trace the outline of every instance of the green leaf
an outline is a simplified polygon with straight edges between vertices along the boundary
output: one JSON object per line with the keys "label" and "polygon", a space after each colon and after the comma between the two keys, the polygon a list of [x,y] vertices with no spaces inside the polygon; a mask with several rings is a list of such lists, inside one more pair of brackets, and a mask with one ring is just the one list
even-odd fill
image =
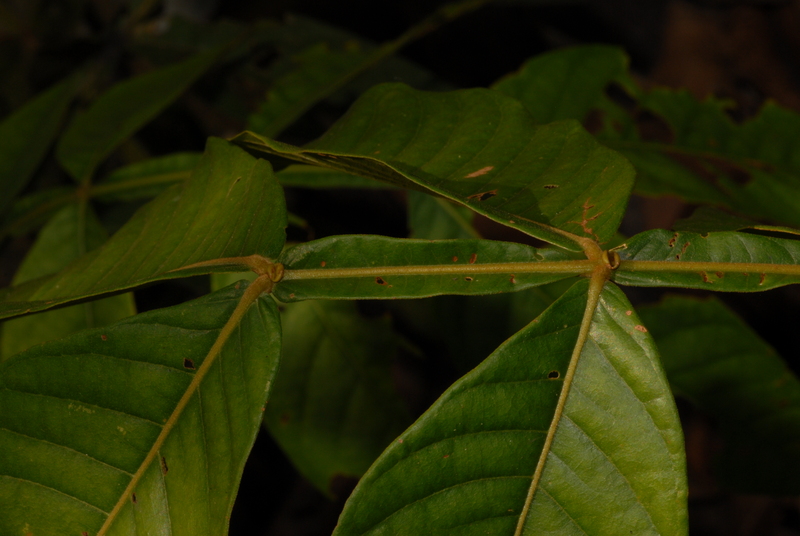
{"label": "green leaf", "polygon": [[0,189],[4,193],[0,198],[0,214],[4,214],[18,194],[27,183],[40,164],[57,134],[76,89],[76,78],[70,77],[42,93],[6,118],[0,124]]}
{"label": "green leaf", "polygon": [[681,430],[674,404],[650,336],[644,331],[623,294],[612,284],[606,284],[596,311],[587,297],[589,282],[580,281],[533,323],[511,338],[478,367],[454,384],[427,412],[385,451],[363,478],[346,505],[335,532],[337,536],[375,534],[496,534],[582,534],[618,536],[621,531],[637,534],[682,535],[687,534],[685,468]]}
{"label": "green leaf", "polygon": [[24,284],[7,292],[0,304],[0,317],[8,317],[49,308],[60,304],[106,293],[117,292],[154,281],[215,271],[213,267],[181,270],[186,265],[219,258],[246,256],[257,254],[272,258],[279,254],[285,241],[286,211],[281,188],[275,179],[267,162],[254,159],[238,148],[222,140],[210,138],[204,157],[187,182],[173,186],[137,212],[133,218],[102,247],[82,257],[54,276]]}
{"label": "green leaf", "polygon": [[98,165],[121,143],[154,118],[181,95],[190,85],[213,65],[220,55],[220,49],[199,54],[185,61],[121,82],[102,95],[87,111],[75,117],[58,144],[56,154],[62,165],[77,182],[87,184]]}
{"label": "green leaf", "polygon": [[367,178],[327,168],[321,168],[317,166],[297,165],[290,165],[275,174],[282,186],[309,188],[359,188],[382,189],[390,188],[389,185]]}
{"label": "green leaf", "polygon": [[248,118],[248,129],[266,137],[273,137],[279,134],[290,125],[314,104],[330,94],[332,84],[340,85],[340,79],[357,70],[370,54],[356,45],[344,50],[331,49],[326,43],[320,43],[307,49],[292,58],[296,64],[292,70],[274,82],[267,93],[266,98],[257,111]]}
{"label": "green leaf", "polygon": [[605,93],[607,86],[615,82],[621,85],[634,95],[639,91],[628,74],[628,57],[621,48],[605,45],[584,45],[542,54],[527,61],[519,71],[505,77],[494,84],[493,88],[521,101],[539,123],[545,123],[566,119],[584,120],[590,111],[596,109],[610,109],[615,106]]}
{"label": "green leaf", "polygon": [[618,251],[622,262],[614,275],[614,281],[622,285],[696,288],[715,291],[756,292],[800,282],[800,241],[740,232],[713,232],[705,234],[678,231],[652,230],[634,236]]}
{"label": "green leaf", "polygon": [[[725,231],[755,230],[769,232],[775,234],[784,233],[789,235],[800,235],[800,230],[783,226],[766,225],[728,213],[714,207],[701,206],[688,218],[676,221],[673,228],[678,231],[686,231],[703,233]],[[788,236],[785,238],[793,238],[793,236]]]}
{"label": "green leaf", "polygon": [[280,354],[280,326],[276,307],[269,297],[258,299],[241,284],[183,305],[139,315],[110,327],[86,331],[63,340],[40,345],[0,364],[0,487],[0,533],[44,536],[158,533],[193,536],[226,534],[229,516],[244,464],[259,428],[263,408]]}
{"label": "green leaf", "polygon": [[191,172],[201,160],[203,154],[194,152],[180,152],[135,163],[116,170],[102,181],[95,184],[89,189],[89,195],[101,202],[128,201],[151,198],[156,196],[169,186],[186,180],[190,177]]}
{"label": "green leaf", "polygon": [[585,237],[607,240],[616,232],[633,183],[633,169],[622,157],[600,145],[573,120],[538,127],[518,101],[491,90],[476,89],[439,93],[417,91],[400,84],[384,84],[369,90],[354,105],[347,114],[320,139],[303,149],[266,139],[246,131],[232,140],[258,155],[283,157],[378,179],[403,187],[433,192],[462,204],[501,223],[571,250],[581,251],[575,238],[550,226]]}
{"label": "green leaf", "polygon": [[442,198],[414,191],[408,191],[408,224],[411,231],[410,236],[412,238],[436,240],[441,239],[471,239],[480,238],[479,234],[472,226],[471,221],[474,213],[465,207],[459,206]]}
{"label": "green leaf", "polygon": [[[136,313],[132,294],[128,293],[92,302],[45,312],[40,315],[12,319],[0,325],[1,359],[5,359],[36,344],[66,336],[83,329],[108,325]],[[105,241],[106,233],[89,206],[70,205],[61,210],[42,230],[37,240],[29,251],[15,276],[13,283],[17,284],[57,272],[71,261],[80,256],[81,251],[95,249]]]}
{"label": "green leaf", "polygon": [[796,462],[800,457],[800,382],[771,347],[717,299],[700,300],[669,295],[663,302],[640,311],[659,348],[668,378],[676,393],[689,399],[718,423],[724,436],[724,447],[717,459],[716,469],[723,484],[744,493],[800,495],[800,465]]}
{"label": "green leaf", "polygon": [[[535,272],[541,262],[570,261],[572,256],[554,248],[538,249],[519,244],[480,240],[444,240],[438,241],[402,239],[365,235],[340,235],[298,245],[286,250],[278,260],[285,268],[283,280],[277,284],[274,293],[277,298],[286,302],[309,299],[332,299],[407,298],[434,296],[445,294],[485,294],[516,291],[566,278],[587,271],[586,261],[571,264],[560,273],[554,273],[559,267],[550,265],[547,271]],[[519,265],[496,266],[500,263],[526,263]],[[330,282],[335,277],[336,285]]]}
{"label": "green leaf", "polygon": [[397,340],[388,317],[370,319],[360,316],[353,302],[309,301],[289,305],[282,316],[284,347],[280,371],[275,382],[265,416],[265,424],[299,471],[329,497],[336,492],[332,485],[341,476],[360,477],[381,452],[411,422],[408,413],[393,386],[390,367],[397,350]]}

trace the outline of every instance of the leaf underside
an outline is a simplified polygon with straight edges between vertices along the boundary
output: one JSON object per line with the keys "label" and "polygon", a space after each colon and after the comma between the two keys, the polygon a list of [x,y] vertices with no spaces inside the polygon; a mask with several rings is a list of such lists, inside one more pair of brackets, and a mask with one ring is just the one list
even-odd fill
{"label": "leaf underside", "polygon": [[[635,534],[683,535],[687,532],[685,466],[682,436],[676,409],[653,344],[623,294],[611,282],[604,288],[561,415],[555,410],[586,307],[588,283],[581,280],[531,324],[511,338],[479,366],[453,385],[426,413],[386,450],[363,478],[347,504],[334,535],[399,534],[532,534],[618,536],[621,526]],[[553,441],[547,453],[542,450],[550,427],[556,427]],[[532,478],[539,464],[543,464],[541,478],[532,490]]]}
{"label": "leaf underside", "polygon": [[[224,534],[243,467],[261,421],[262,410],[280,353],[280,324],[274,301],[266,297],[250,307],[216,359],[203,363],[247,286],[243,283],[182,305],[143,314],[109,327],[85,331],[68,338],[36,347],[0,364],[0,472],[0,534],[65,535],[96,534],[105,521],[111,523],[106,534],[142,535],[160,533],[191,536]],[[175,422],[172,418],[200,372],[204,374]],[[133,478],[139,479],[130,496],[125,490]],[[147,457],[153,448],[159,448],[155,456]],[[167,436],[158,446],[159,435]]]}

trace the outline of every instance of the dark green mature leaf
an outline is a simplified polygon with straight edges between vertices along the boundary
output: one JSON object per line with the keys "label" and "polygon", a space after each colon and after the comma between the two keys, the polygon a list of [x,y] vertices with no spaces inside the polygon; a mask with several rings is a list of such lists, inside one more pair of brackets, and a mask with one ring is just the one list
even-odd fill
{"label": "dark green mature leaf", "polygon": [[676,393],[686,397],[711,416],[720,426],[725,437],[724,448],[716,461],[721,482],[742,492],[773,494],[800,494],[800,401],[800,382],[774,350],[749,327],[714,297],[703,301],[685,297],[669,296],[662,303],[641,310],[641,314],[659,348],[668,378]]}
{"label": "dark green mature leaf", "polygon": [[282,316],[284,348],[280,371],[275,382],[265,416],[265,424],[299,471],[329,497],[338,491],[333,487],[339,477],[360,477],[381,452],[410,423],[410,417],[393,386],[390,368],[397,349],[397,340],[388,317],[370,319],[360,316],[353,302],[321,301],[309,301],[289,305]]}
{"label": "dark green mature leaf", "polygon": [[[536,320],[505,343],[482,364],[453,385],[416,423],[388,448],[361,481],[346,506],[334,535],[397,534],[490,534],[499,535],[582,534],[618,536],[622,531],[635,534],[686,535],[686,487],[682,437],[675,407],[651,338],[646,334],[621,291],[607,283],[570,386],[564,381],[578,337],[586,302],[588,282],[582,280]],[[562,389],[568,389],[563,412],[556,408]],[[545,450],[549,430],[555,430],[552,442]],[[534,474],[542,475],[535,484]]]}
{"label": "dark green mature leaf", "polygon": [[[566,278],[587,271],[588,266],[578,267],[571,272],[561,273],[525,273],[523,266],[492,267],[493,263],[539,263],[547,261],[568,261],[573,259],[568,253],[555,249],[538,249],[519,244],[480,240],[444,240],[438,241],[402,239],[365,235],[343,235],[330,237],[298,245],[286,250],[278,260],[286,269],[283,280],[277,284],[274,293],[278,299],[288,302],[307,299],[332,299],[409,298],[451,294],[485,294],[516,291]],[[367,271],[351,274],[338,274],[334,270],[362,268]],[[430,273],[435,266],[443,267],[438,273]],[[297,270],[303,270],[301,280],[293,272]],[[409,271],[420,268],[424,273],[414,274]],[[337,275],[335,285],[330,281],[333,274]]]}
{"label": "dark green mature leaf", "polygon": [[289,187],[314,188],[359,188],[382,189],[391,188],[391,186],[371,179],[327,168],[321,168],[317,166],[297,165],[290,165],[275,174],[282,185]]}
{"label": "dark green mature leaf", "polygon": [[[62,536],[66,534],[166,534],[193,536],[226,534],[230,512],[244,464],[259,428],[263,408],[280,354],[280,323],[274,302],[268,297],[256,300],[233,325],[228,324],[247,287],[244,283],[176,307],[143,314],[109,327],[86,331],[63,340],[41,345],[0,364],[0,487],[0,533]],[[225,343],[223,326],[233,330]]]}
{"label": "dark green mature leaf", "polygon": [[369,52],[357,46],[342,50],[332,49],[325,43],[320,43],[291,58],[297,63],[295,68],[273,83],[268,92],[265,100],[256,112],[248,118],[248,129],[268,137],[273,137],[279,134],[314,104],[330,94],[332,84],[339,85],[341,80],[353,71],[356,71],[369,56]]}
{"label": "dark green mature leaf", "polygon": [[[0,359],[5,359],[36,344],[66,336],[83,329],[111,324],[136,313],[132,295],[128,293],[43,313],[39,315],[12,319],[0,325],[0,342],[1,346]],[[108,238],[90,206],[71,205],[61,210],[42,230],[14,277],[13,283],[17,284],[57,272],[70,262],[80,256],[83,251],[96,249]]]}
{"label": "dark green mature leaf", "polygon": [[[800,241],[738,232],[713,232],[705,234],[662,230],[652,230],[636,235],[626,242],[626,247],[618,250],[622,262],[614,277],[615,282],[623,285],[697,288],[716,291],[755,292],[800,282]],[[631,269],[623,261],[660,261],[659,266]],[[696,268],[690,263],[727,263],[723,265]]]}
{"label": "dark green mature leaf", "polygon": [[[800,235],[800,230],[788,227],[768,225],[757,222],[728,213],[714,207],[701,206],[688,218],[677,220],[673,226],[673,230],[703,233],[725,231],[755,230],[769,232],[775,234]],[[793,238],[791,235],[785,238]]]}
{"label": "dark green mature leaf", "polygon": [[211,138],[208,143],[206,153],[189,181],[172,187],[138,211],[134,217],[102,247],[82,257],[54,276],[24,284],[8,292],[0,304],[0,317],[8,317],[49,308],[59,304],[111,292],[116,292],[154,281],[214,271],[213,267],[181,271],[182,267],[198,262],[220,258],[259,254],[273,259],[280,253],[285,239],[286,211],[281,187],[277,183],[267,162],[256,160],[240,149],[222,140]]}
{"label": "dark green mature leaf", "polygon": [[241,134],[232,140],[258,155],[281,157],[341,170],[381,180],[404,187],[430,191],[461,203],[486,216],[536,237],[575,251],[582,249],[574,240],[555,230],[550,225],[584,237],[608,240],[617,229],[632,186],[633,170],[623,158],[600,145],[573,120],[538,127],[518,101],[491,90],[477,89],[440,93],[417,91],[400,84],[383,84],[365,93],[344,117],[321,138],[303,149],[266,139],[250,133]]}
{"label": "dark green mature leaf", "polygon": [[105,93],[85,112],[75,117],[57,146],[57,156],[62,165],[77,182],[84,183],[89,181],[95,169],[112,150],[150,121],[175,100],[196,80],[211,67],[220,56],[220,49],[202,53],[183,62],[160,69],[120,83]]}
{"label": "dark green mature leaf", "polygon": [[621,48],[605,45],[587,45],[564,49],[534,57],[526,62],[519,71],[505,77],[494,84],[492,88],[513,97],[522,102],[538,122],[543,123],[566,119],[584,120],[589,112],[596,109],[614,110],[615,105],[604,92],[612,82],[616,82],[634,94],[639,92],[628,74],[628,57]]}
{"label": "dark green mature leaf", "polygon": [[77,84],[76,78],[70,77],[35,98],[0,123],[0,189],[3,193],[0,197],[0,214],[4,214],[41,162],[54,139],[63,120],[69,105],[74,95]]}

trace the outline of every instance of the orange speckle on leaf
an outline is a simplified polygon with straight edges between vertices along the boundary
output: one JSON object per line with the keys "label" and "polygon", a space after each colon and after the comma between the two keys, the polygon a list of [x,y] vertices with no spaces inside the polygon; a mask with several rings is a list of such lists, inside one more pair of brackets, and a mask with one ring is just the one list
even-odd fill
{"label": "orange speckle on leaf", "polygon": [[637,325],[633,327],[636,330],[645,333],[648,331],[643,325]]}
{"label": "orange speckle on leaf", "polygon": [[321,267],[325,267],[326,265],[326,261],[321,261],[320,264]]}
{"label": "orange speckle on leaf", "polygon": [[631,316],[632,314],[632,310],[629,310],[624,313],[628,316]]}
{"label": "orange speckle on leaf", "polygon": [[469,264],[473,264],[476,262],[477,258],[477,253],[473,253],[470,257],[469,262]]}
{"label": "orange speckle on leaf", "polygon": [[108,339],[107,335],[103,334],[100,335],[101,340],[106,341]]}
{"label": "orange speckle on leaf", "polygon": [[458,261],[458,257],[457,256],[453,256],[452,259],[453,262],[457,262]]}

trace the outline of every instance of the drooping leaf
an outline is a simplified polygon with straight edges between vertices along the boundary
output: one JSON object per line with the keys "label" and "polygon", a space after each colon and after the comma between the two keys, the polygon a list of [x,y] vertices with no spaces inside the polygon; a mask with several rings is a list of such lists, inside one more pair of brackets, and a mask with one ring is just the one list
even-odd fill
{"label": "drooping leaf", "polygon": [[202,154],[194,152],[180,152],[135,163],[116,170],[103,180],[94,184],[90,190],[90,195],[99,201],[105,202],[118,201],[128,201],[155,197],[168,187],[174,184],[187,180],[190,176],[192,171],[202,159]]}
{"label": "drooping leaf", "polygon": [[360,188],[381,189],[390,188],[391,186],[371,179],[327,168],[322,168],[317,166],[297,165],[290,165],[275,174],[282,185],[290,187],[315,188]]}
{"label": "drooping leaf", "polygon": [[54,86],[36,97],[6,118],[0,124],[0,188],[3,192],[0,198],[0,214],[4,214],[40,164],[57,133],[76,90],[77,82],[75,78],[71,77]]}
{"label": "drooping leaf", "polygon": [[[284,279],[277,284],[274,293],[277,298],[286,302],[308,299],[332,299],[405,298],[424,297],[445,294],[484,294],[515,291],[555,281],[588,271],[588,261],[575,261],[561,272],[551,266],[547,272],[535,272],[539,262],[571,261],[573,256],[555,248],[536,249],[525,245],[484,240],[444,240],[438,241],[402,239],[365,235],[341,235],[308,242],[287,249],[278,259],[285,267]],[[362,269],[357,272],[338,273],[338,269]],[[494,263],[525,263],[499,267]],[[437,273],[430,273],[432,267],[438,267]],[[336,284],[330,283],[333,276]]]}
{"label": "drooping leaf", "polygon": [[150,121],[175,100],[196,80],[211,67],[220,56],[220,49],[201,53],[189,59],[119,83],[101,96],[87,111],[75,117],[58,144],[56,153],[60,163],[79,184],[88,182],[95,169],[112,150]]}
{"label": "drooping leaf", "polygon": [[[622,293],[612,283],[605,286],[597,309],[585,319],[588,281],[579,282],[541,316],[501,346],[486,361],[453,385],[427,412],[384,452],[359,484],[346,506],[334,535],[399,534],[491,534],[498,535],[583,534],[616,536],[623,532],[669,536],[686,534],[686,483],[682,436],[675,406],[653,344]],[[591,326],[585,345],[580,344],[581,335]]]}
{"label": "drooping leaf", "polygon": [[279,254],[285,239],[286,214],[282,190],[275,179],[267,162],[254,159],[238,148],[222,140],[211,138],[203,159],[187,182],[171,187],[136,213],[134,217],[102,247],[78,259],[56,275],[24,284],[7,292],[0,303],[0,317],[8,317],[49,308],[59,304],[111,292],[116,292],[153,281],[215,271],[211,268],[180,271],[182,267],[205,260],[259,254],[273,259]]}
{"label": "drooping leaf", "polygon": [[258,431],[266,398],[280,356],[280,324],[273,300],[246,295],[244,283],[176,307],[142,314],[109,327],[82,332],[63,340],[40,345],[0,364],[0,503],[0,533],[48,536],[165,533],[190,536],[226,534],[229,517],[244,463]]}
{"label": "drooping leaf", "polygon": [[408,188],[430,191],[463,204],[484,215],[536,237],[575,251],[582,249],[574,240],[551,226],[585,237],[606,241],[616,232],[632,185],[634,171],[622,157],[601,146],[573,120],[538,127],[518,101],[491,90],[477,89],[440,93],[416,91],[400,84],[384,84],[367,91],[342,119],[321,138],[303,149],[266,139],[246,131],[232,140],[258,155],[287,158],[370,177]]}
{"label": "drooping leaf", "polygon": [[774,350],[722,303],[713,297],[702,301],[686,297],[669,296],[662,303],[642,309],[641,314],[660,350],[667,376],[677,394],[687,397],[719,424],[724,435],[724,447],[715,464],[722,483],[743,493],[800,495],[800,465],[796,462],[800,457],[800,382]]}
{"label": "drooping leaf", "polygon": [[343,477],[360,477],[388,444],[410,423],[410,417],[392,384],[391,365],[398,345],[388,317],[370,319],[360,316],[353,302],[308,301],[289,305],[282,316],[284,348],[281,365],[265,415],[265,424],[299,471],[325,494],[334,495],[336,479]]}
{"label": "drooping leaf", "polygon": [[[38,343],[57,339],[87,328],[106,326],[136,313],[132,295],[128,293],[43,313],[39,315],[12,319],[0,325],[0,342],[1,346],[0,359],[5,359]],[[90,206],[70,205],[61,210],[43,229],[15,275],[14,284],[55,273],[80,255],[83,250],[91,250],[100,246],[107,238],[105,232]]]}
{"label": "drooping leaf", "polygon": [[[614,277],[615,282],[625,285],[696,288],[715,291],[756,292],[800,282],[800,241],[740,232],[714,232],[703,234],[699,233],[661,230],[652,230],[636,235],[626,242],[626,246],[618,251],[622,262]],[[722,263],[717,265],[695,266],[695,263]],[[654,263],[636,265],[637,261],[658,261]]]}

